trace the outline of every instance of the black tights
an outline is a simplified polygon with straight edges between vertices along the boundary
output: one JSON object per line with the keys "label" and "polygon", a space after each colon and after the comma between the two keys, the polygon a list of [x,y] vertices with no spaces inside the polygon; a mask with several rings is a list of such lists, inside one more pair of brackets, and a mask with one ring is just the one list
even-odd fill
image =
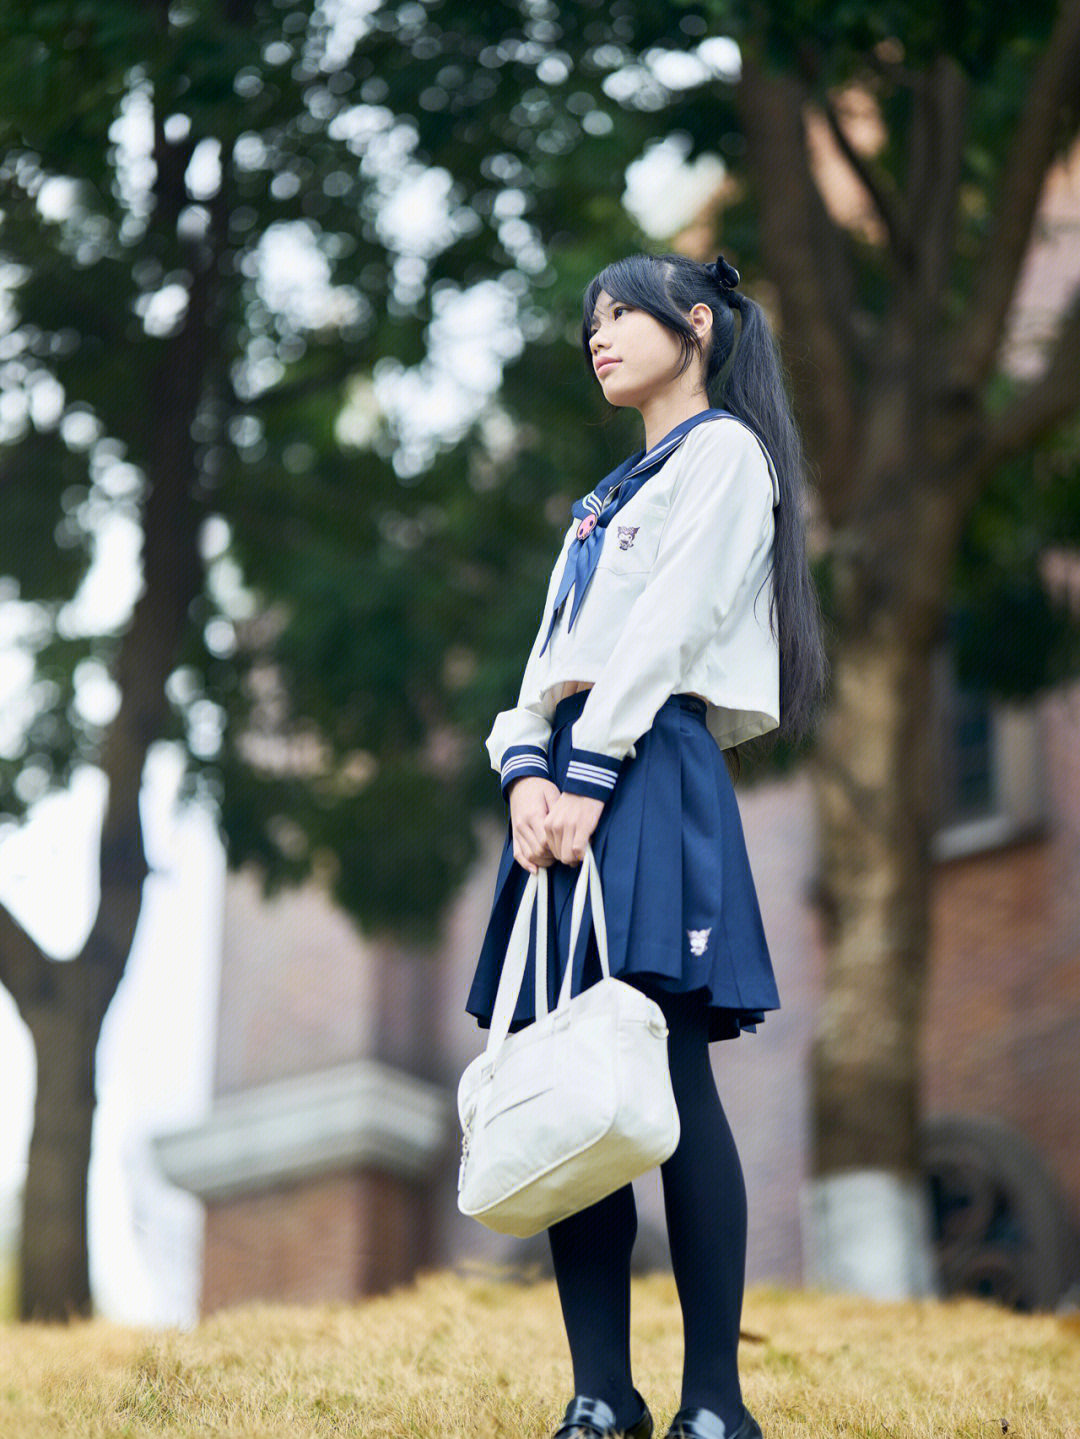
{"label": "black tights", "polygon": [[[709,1058],[705,993],[674,994],[648,988],[665,1013],[669,1029],[669,1063],[681,1130],[678,1146],[661,1170],[672,1265],[683,1316],[684,1354],[681,1407],[702,1406],[718,1414],[731,1434],[742,1417],[737,1351],[745,1272],[747,1217],[745,1186],[736,1147],[716,1089]],[[638,1224],[633,1188],[628,1184],[597,1203],[549,1228],[557,1285],[571,1353],[575,1392],[609,1402],[621,1427],[633,1423],[640,1414],[640,1400],[632,1384],[630,1356],[630,1259]]]}

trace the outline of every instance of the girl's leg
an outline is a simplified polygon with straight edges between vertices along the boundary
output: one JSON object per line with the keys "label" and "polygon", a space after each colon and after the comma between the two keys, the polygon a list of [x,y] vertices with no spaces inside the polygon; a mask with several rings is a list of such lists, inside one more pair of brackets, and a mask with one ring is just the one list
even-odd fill
{"label": "girl's leg", "polygon": [[717,1413],[731,1435],[742,1418],[743,1409],[737,1362],[738,1339],[745,1277],[747,1206],[743,1175],[734,1140],[718,1095],[709,1058],[707,1010],[704,993],[676,994],[648,989],[663,1009],[669,1025],[669,1064],[680,1121],[680,1141],[674,1153],[661,1168],[672,1264],[684,1320],[684,1367],[680,1407],[702,1407]]}
{"label": "girl's leg", "polygon": [[641,1399],[632,1385],[630,1357],[630,1259],[637,1228],[637,1213],[632,1187],[629,1183],[602,1200],[551,1226],[548,1230],[558,1290],[570,1349],[576,1394],[600,1399],[612,1406],[619,1426],[631,1426],[641,1415]]}

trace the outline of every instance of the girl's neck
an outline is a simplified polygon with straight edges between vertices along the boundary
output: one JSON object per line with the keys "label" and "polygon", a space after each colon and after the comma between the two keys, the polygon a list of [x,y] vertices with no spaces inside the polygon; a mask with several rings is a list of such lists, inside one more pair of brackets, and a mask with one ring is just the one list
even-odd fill
{"label": "girl's neck", "polygon": [[681,422],[709,408],[709,402],[705,393],[700,390],[694,393],[682,392],[658,394],[638,407],[645,426],[645,451],[649,451]]}

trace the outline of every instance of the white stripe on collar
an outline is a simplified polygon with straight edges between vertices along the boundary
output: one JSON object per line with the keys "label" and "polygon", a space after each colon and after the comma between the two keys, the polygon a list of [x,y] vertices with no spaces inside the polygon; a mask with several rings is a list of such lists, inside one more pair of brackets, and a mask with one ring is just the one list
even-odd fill
{"label": "white stripe on collar", "polygon": [[[666,458],[695,432],[701,425],[697,425],[671,440],[662,441],[623,477],[620,485],[637,474],[644,468]],[[736,416],[724,415],[701,423],[712,423],[721,419],[729,419],[743,426],[756,440],[766,461],[773,489],[773,509],[781,503],[779,479],[771,455],[752,427]],[[599,500],[594,490],[583,498],[582,503],[585,508],[591,510],[599,516],[605,508],[606,501]]]}
{"label": "white stripe on collar", "polygon": [[[767,464],[773,491],[773,509],[781,503],[780,486],[778,476],[771,456],[767,448],[750,425],[735,415],[722,415],[701,423],[714,423],[721,420],[731,420],[743,426],[757,441]],[[626,479],[637,473],[639,469],[659,458],[664,458],[688,439],[701,425],[692,428],[668,443],[661,442],[654,452],[646,456],[629,473]]]}
{"label": "white stripe on collar", "polygon": [[625,478],[630,478],[638,473],[642,469],[653,464],[658,460],[664,458],[681,444],[694,431],[690,430],[670,441],[661,443],[652,451],[647,454],[630,470]]}

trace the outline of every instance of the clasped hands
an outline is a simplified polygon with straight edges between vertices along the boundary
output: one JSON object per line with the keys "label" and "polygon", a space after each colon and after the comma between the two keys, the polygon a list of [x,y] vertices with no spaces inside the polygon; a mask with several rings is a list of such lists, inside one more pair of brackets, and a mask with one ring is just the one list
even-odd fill
{"label": "clasped hands", "polygon": [[581,864],[585,850],[603,812],[605,802],[590,797],[561,792],[553,782],[538,776],[526,776],[514,782],[508,793],[515,860],[532,874],[556,861],[572,865]]}

